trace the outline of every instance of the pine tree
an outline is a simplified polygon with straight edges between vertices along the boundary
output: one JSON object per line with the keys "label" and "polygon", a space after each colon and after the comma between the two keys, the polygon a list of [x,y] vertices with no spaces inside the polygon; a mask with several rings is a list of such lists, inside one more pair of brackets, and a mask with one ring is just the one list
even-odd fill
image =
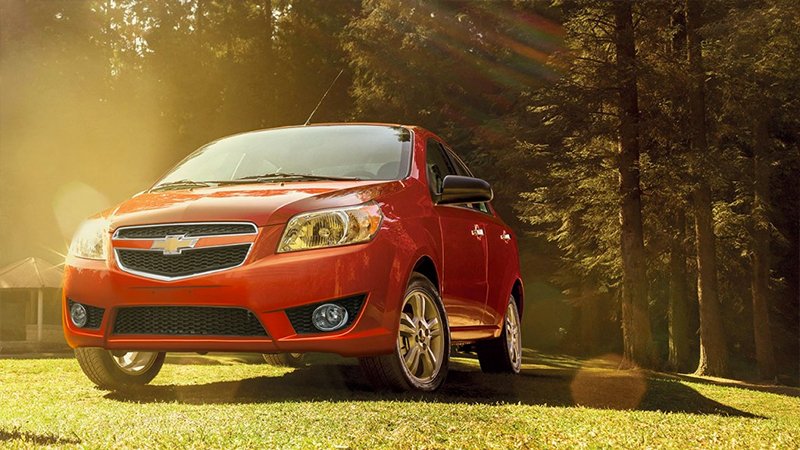
{"label": "pine tree", "polygon": [[619,88],[619,150],[618,167],[620,183],[619,192],[621,207],[621,250],[623,271],[622,286],[622,318],[624,342],[624,357],[633,363],[645,367],[656,367],[656,356],[652,340],[648,307],[648,290],[645,259],[640,178],[640,158],[639,113],[634,30],[631,4],[627,2],[613,2],[613,10],[616,65]]}

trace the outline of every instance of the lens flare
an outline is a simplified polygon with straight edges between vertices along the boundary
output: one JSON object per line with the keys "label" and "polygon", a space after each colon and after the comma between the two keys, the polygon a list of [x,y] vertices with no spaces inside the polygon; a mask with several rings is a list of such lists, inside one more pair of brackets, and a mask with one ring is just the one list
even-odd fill
{"label": "lens flare", "polygon": [[88,217],[110,207],[110,202],[106,196],[86,183],[74,181],[63,185],[55,192],[52,202],[53,212],[63,239],[71,240],[73,234],[81,223]]}
{"label": "lens flare", "polygon": [[643,372],[637,369],[627,370],[615,370],[621,362],[621,356],[613,354],[609,354],[587,361],[577,372],[570,385],[570,390],[575,404],[588,407],[624,410],[636,409],[640,404],[647,390],[647,382]]}

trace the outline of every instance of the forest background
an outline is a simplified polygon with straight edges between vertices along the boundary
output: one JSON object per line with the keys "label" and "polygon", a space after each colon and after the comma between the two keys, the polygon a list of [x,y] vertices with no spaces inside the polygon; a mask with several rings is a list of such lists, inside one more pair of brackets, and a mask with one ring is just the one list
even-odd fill
{"label": "forest background", "polygon": [[423,125],[445,138],[496,191],[495,206],[520,236],[526,288],[525,345],[539,350],[580,355],[622,354],[627,364],[657,369],[797,384],[799,376],[800,152],[800,3],[793,0],[531,1],[313,0],[142,0],[46,1],[0,0],[0,251],[0,266],[32,255],[58,262],[80,220],[147,188],[160,174],[202,143],[240,131],[303,123],[337,73],[343,71],[313,122],[376,121]]}

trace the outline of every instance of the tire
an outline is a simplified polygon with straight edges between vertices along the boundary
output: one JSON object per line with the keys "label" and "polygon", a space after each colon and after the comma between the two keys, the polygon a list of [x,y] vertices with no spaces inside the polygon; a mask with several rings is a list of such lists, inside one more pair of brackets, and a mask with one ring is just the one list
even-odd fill
{"label": "tire", "polygon": [[450,341],[449,330],[446,314],[436,288],[424,275],[414,272],[411,277],[401,304],[397,339],[394,351],[390,354],[371,357],[364,357],[359,359],[362,369],[375,388],[397,391],[433,391],[439,388],[446,378],[449,366]]}
{"label": "tire", "polygon": [[301,353],[276,353],[274,354],[263,354],[263,359],[269,364],[274,366],[298,368],[305,367],[307,364],[305,360],[305,354]]}
{"label": "tire", "polygon": [[75,349],[75,356],[81,368],[88,378],[101,389],[110,390],[125,390],[142,386],[152,381],[162,368],[166,353],[162,352],[112,352],[101,348],[89,347],[80,347]]}
{"label": "tire", "polygon": [[521,323],[515,299],[512,295],[509,300],[503,322],[503,329],[500,337],[476,343],[476,348],[481,369],[486,373],[519,373],[522,359],[521,342]]}

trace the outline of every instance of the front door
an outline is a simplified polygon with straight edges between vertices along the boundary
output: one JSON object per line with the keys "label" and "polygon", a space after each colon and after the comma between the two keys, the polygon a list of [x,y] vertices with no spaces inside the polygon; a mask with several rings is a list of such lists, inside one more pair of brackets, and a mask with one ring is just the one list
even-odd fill
{"label": "front door", "polygon": [[[439,216],[443,257],[443,264],[441,285],[442,297],[451,328],[483,325],[484,312],[487,296],[487,262],[488,248],[485,237],[482,214],[468,207],[456,205],[436,205],[435,209]],[[429,140],[426,149],[426,160],[427,172],[430,188],[433,195],[440,193],[442,181],[445,176],[458,174],[446,156],[440,144],[434,140]]]}

